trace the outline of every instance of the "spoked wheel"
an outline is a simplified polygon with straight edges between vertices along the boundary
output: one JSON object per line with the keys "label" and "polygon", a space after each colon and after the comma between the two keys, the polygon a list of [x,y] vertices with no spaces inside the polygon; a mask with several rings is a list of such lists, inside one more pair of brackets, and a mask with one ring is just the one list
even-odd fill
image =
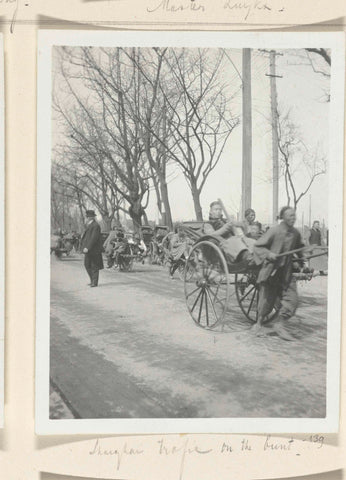
{"label": "spoked wheel", "polygon": [[71,252],[72,252],[73,246],[71,242],[69,241],[68,240],[65,244],[66,251],[66,255],[67,257],[70,256]]}
{"label": "spoked wheel", "polygon": [[209,241],[201,241],[193,247],[186,262],[184,282],[184,288],[187,307],[192,318],[197,325],[202,328],[209,329],[215,328],[218,323],[223,322],[227,309],[229,296],[228,269],[223,253],[218,246]]}
{"label": "spoked wheel", "polygon": [[[240,307],[243,313],[247,319],[254,323],[257,321],[257,312],[258,306],[259,290],[258,286],[256,282],[257,277],[255,273],[246,273],[242,274],[235,274],[235,288],[237,300]],[[279,301],[275,306],[273,310],[267,317],[267,322],[273,319],[277,313],[280,307]]]}
{"label": "spoked wheel", "polygon": [[127,253],[120,254],[118,263],[119,265],[119,270],[127,272],[132,270],[134,262],[134,256],[132,248],[129,245],[126,251]]}

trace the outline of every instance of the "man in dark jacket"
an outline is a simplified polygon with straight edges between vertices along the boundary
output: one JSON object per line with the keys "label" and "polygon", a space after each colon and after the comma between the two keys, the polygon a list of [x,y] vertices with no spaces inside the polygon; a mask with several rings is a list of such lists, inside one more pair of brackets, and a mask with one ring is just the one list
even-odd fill
{"label": "man in dark jacket", "polygon": [[310,245],[314,245],[321,246],[322,244],[322,238],[319,221],[314,221],[313,224],[312,228],[310,232],[309,241]]}
{"label": "man in dark jacket", "polygon": [[[274,307],[276,303],[280,300],[281,304],[278,317],[273,327],[274,330],[280,338],[287,340],[293,340],[294,338],[286,329],[287,320],[294,315],[298,304],[298,298],[296,282],[292,275],[294,259],[293,255],[283,256],[279,256],[279,254],[304,247],[300,233],[294,226],[296,218],[296,214],[294,209],[290,207],[283,207],[280,213],[281,223],[269,229],[261,238],[256,241],[254,248],[254,259],[257,264],[262,266],[257,279],[259,287],[258,316],[257,323],[254,329],[259,331],[263,323]],[[303,261],[301,253],[297,255],[300,257],[299,262]]]}
{"label": "man in dark jacket", "polygon": [[85,255],[84,260],[84,265],[90,278],[90,287],[97,287],[99,278],[99,270],[104,269],[102,255],[103,244],[100,227],[95,219],[96,215],[93,210],[86,210],[86,229],[83,234],[81,240],[81,245],[82,251]]}

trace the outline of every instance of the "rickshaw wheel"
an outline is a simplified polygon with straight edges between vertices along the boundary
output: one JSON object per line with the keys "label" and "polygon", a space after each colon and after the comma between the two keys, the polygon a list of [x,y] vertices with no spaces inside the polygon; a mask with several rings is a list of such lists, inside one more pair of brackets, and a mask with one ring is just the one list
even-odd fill
{"label": "rickshaw wheel", "polygon": [[134,262],[134,253],[130,245],[128,245],[127,252],[129,253],[126,253],[120,254],[118,263],[120,272],[121,271],[128,272],[132,270]]}
{"label": "rickshaw wheel", "polygon": [[128,272],[132,270],[134,261],[133,258],[129,257],[122,257],[121,259],[121,263],[119,263],[119,270],[121,271]]}
{"label": "rickshaw wheel", "polygon": [[188,257],[185,268],[184,288],[186,303],[189,312],[196,325],[205,329],[214,329],[218,323],[223,322],[227,309],[229,297],[228,270],[227,264],[223,253],[219,247],[210,241],[202,241],[194,245]]}
{"label": "rickshaw wheel", "polygon": [[61,260],[62,258],[62,253],[59,249],[55,249],[57,250],[54,250],[54,253],[57,259]]}
{"label": "rickshaw wheel", "polygon": [[[259,290],[258,286],[256,282],[258,276],[254,273],[250,272],[250,273],[235,274],[235,279],[234,281],[235,285],[236,297],[239,305],[243,313],[247,319],[254,323],[257,321],[257,310],[258,306]],[[276,315],[280,307],[279,302],[274,308],[272,312],[268,315],[266,321],[271,321]]]}

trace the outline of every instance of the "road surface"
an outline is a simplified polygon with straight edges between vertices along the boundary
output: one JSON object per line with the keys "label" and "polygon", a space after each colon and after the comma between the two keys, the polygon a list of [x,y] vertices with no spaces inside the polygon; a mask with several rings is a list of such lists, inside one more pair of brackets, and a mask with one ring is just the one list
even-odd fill
{"label": "road surface", "polygon": [[253,335],[235,303],[231,301],[229,317],[230,321],[224,332],[206,331],[195,326],[187,313],[183,292],[183,282],[177,278],[170,281],[166,269],[158,266],[135,264],[134,271],[126,273],[115,270],[102,270],[98,289],[89,287],[81,256],[75,255],[58,261],[53,256],[51,266],[51,338],[50,361],[51,395],[51,418],[76,418],[259,417],[325,417],[327,277],[318,277],[309,282],[300,284],[301,301],[297,317],[294,321],[300,332],[300,338],[293,342],[286,342],[273,335],[262,338]]}

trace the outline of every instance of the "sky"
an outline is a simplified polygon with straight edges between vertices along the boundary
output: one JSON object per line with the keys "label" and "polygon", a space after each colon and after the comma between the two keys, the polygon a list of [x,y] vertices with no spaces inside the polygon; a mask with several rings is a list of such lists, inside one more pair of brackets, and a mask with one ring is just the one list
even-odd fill
{"label": "sky", "polygon": [[[307,150],[313,152],[318,147],[328,154],[329,104],[324,96],[329,87],[329,78],[314,72],[307,60],[306,53],[301,50],[281,50],[282,55],[276,57],[277,88],[279,109],[285,112],[290,110],[292,119],[299,129]],[[271,104],[269,71],[270,66],[268,53],[252,49],[252,166],[253,172],[251,205],[256,211],[258,220],[265,224],[272,223],[272,185],[271,178],[272,162],[271,155],[272,145],[270,109]],[[241,49],[228,49],[227,53],[228,59],[223,66],[222,73],[231,85],[229,92],[233,97],[229,105],[234,115],[239,115],[240,123],[231,134],[218,164],[208,178],[201,195],[201,201],[204,219],[208,217],[209,205],[214,199],[221,198],[229,214],[236,217],[240,210],[242,163],[242,93],[241,89],[242,55]],[[187,183],[182,173],[175,164],[168,168],[168,192],[174,221],[195,219],[192,197]],[[309,224],[309,203],[311,194],[311,220],[321,220],[328,224],[328,178],[326,173],[316,178],[308,194],[301,201],[297,210],[298,224]],[[154,191],[152,190],[147,211],[148,220],[160,221]],[[304,170],[296,170],[296,181],[298,191],[304,188],[309,180]],[[287,203],[284,186],[281,179],[279,187],[279,208]],[[59,136],[58,123],[53,120],[55,138]],[[209,49],[210,56],[217,50]]]}
{"label": "sky", "polygon": [[[323,146],[323,151],[328,152],[329,104],[324,97],[324,89],[328,84],[328,79],[314,72],[310,65],[296,65],[301,61],[294,56],[297,52],[288,51],[277,57],[277,73],[283,78],[277,78],[278,105],[284,111],[290,109],[292,117],[299,128],[307,148],[312,151],[318,146]],[[258,220],[264,223],[271,223],[272,197],[271,170],[272,166],[271,154],[272,144],[270,117],[270,77],[266,76],[269,71],[269,56],[257,51],[252,51],[252,116],[253,136],[252,159],[253,176],[252,185],[252,206],[256,211]],[[241,193],[242,149],[242,126],[241,122],[242,100],[239,75],[230,61],[229,68],[225,70],[225,75],[229,75],[234,85],[234,92],[238,92],[232,103],[232,109],[240,115],[240,124],[232,133],[218,165],[210,175],[201,196],[203,215],[207,219],[210,202],[220,197],[230,214],[236,216],[240,209]],[[195,217],[192,199],[188,186],[181,172],[171,167],[169,177],[169,196],[174,220],[187,220]],[[328,179],[326,174],[316,178],[310,190],[312,218],[327,222],[328,206]],[[309,193],[300,203],[297,210],[298,223],[309,223]],[[241,75],[242,54],[240,50],[228,50],[229,55]],[[152,195],[147,212],[150,219],[158,220],[158,213],[154,196]],[[284,184],[280,180],[279,193],[279,207],[287,204]],[[296,182],[299,187],[304,187],[308,181],[304,171],[298,172]]]}

